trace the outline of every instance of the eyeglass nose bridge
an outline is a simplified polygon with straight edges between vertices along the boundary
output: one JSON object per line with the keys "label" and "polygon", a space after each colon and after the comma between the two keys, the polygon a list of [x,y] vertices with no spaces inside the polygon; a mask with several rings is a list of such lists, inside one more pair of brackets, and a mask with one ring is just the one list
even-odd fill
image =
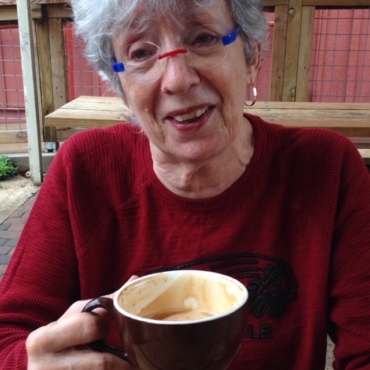
{"label": "eyeglass nose bridge", "polygon": [[[181,68],[196,68],[196,64],[192,63],[192,59],[193,55],[191,51],[186,48],[179,48],[181,49],[172,50],[164,53],[158,56],[156,60],[161,61],[157,65],[158,69],[157,70],[158,75],[156,79],[161,78],[166,72],[169,67],[169,59],[180,60]],[[184,57],[177,59],[179,58],[175,58],[181,55]],[[182,70],[182,71],[184,75],[184,70]],[[178,63],[174,61],[173,63]]]}
{"label": "eyeglass nose bridge", "polygon": [[178,49],[171,51],[165,53],[158,56],[158,60],[164,59],[165,58],[172,57],[176,56],[180,54],[185,54],[189,51],[185,48],[181,48],[183,49]]}

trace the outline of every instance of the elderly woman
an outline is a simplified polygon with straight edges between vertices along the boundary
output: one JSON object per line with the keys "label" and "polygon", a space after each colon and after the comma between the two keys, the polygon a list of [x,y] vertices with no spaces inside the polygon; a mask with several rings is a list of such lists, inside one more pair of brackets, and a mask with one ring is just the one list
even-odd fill
{"label": "elderly woman", "polygon": [[[93,314],[80,313],[87,299],[117,291],[130,277],[170,269],[200,269],[216,271],[236,277],[246,285],[250,293],[248,327],[243,344],[230,369],[324,370],[327,332],[336,344],[335,369],[370,369],[370,250],[370,177],[356,149],[345,137],[330,131],[315,129],[292,129],[269,123],[243,111],[249,91],[253,91],[266,33],[266,21],[262,14],[262,0],[72,0],[78,34],[85,38],[87,56],[94,67],[108,78],[131,110],[135,122],[102,129],[89,130],[72,137],[60,149],[43,185],[0,288],[0,369],[134,369],[129,363],[111,354],[95,352],[85,345],[106,336],[109,328],[103,311]],[[110,332],[111,342],[119,344]]]}

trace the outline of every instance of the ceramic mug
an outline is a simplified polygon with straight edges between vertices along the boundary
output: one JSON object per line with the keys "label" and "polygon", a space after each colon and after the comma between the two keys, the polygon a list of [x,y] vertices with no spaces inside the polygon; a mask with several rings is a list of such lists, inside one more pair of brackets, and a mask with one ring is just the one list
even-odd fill
{"label": "ceramic mug", "polygon": [[151,274],[126,283],[116,294],[114,300],[105,297],[101,297],[89,302],[83,310],[89,312],[97,308],[105,308],[115,319],[124,349],[119,350],[106,345],[91,345],[97,350],[110,352],[128,360],[139,370],[226,370],[239,350],[246,330],[248,291],[242,283],[228,276],[207,271],[187,270],[179,270]]}

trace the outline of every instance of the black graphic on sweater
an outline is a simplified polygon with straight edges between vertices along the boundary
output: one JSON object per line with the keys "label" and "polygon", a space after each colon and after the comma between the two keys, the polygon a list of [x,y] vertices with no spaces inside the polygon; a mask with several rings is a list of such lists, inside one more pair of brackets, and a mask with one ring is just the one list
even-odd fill
{"label": "black graphic on sweater", "polygon": [[[287,263],[279,259],[252,253],[244,253],[242,254],[221,256],[198,260],[162,269],[159,271],[182,269],[208,269],[212,271],[222,273],[236,278],[244,283],[248,289],[249,293],[249,308],[251,313],[259,320],[266,315],[272,318],[276,318],[284,314],[289,304],[297,300],[298,294],[298,284],[291,268]],[[261,332],[266,337],[270,336],[268,328],[263,323]],[[255,337],[253,333],[249,337]]]}
{"label": "black graphic on sweater", "polygon": [[284,313],[288,304],[295,301],[297,298],[297,286],[298,286],[290,267],[282,261],[279,261],[275,264],[268,264],[257,277],[249,282],[248,287],[250,294],[249,306],[255,317],[260,318],[267,312],[270,317],[278,317]]}

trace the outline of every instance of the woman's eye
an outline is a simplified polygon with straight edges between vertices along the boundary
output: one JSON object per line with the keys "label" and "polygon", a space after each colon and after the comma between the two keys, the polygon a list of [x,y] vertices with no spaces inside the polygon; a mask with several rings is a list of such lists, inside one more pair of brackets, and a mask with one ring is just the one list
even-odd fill
{"label": "woman's eye", "polygon": [[209,46],[213,45],[219,41],[219,38],[216,36],[211,34],[203,33],[204,34],[200,34],[195,37],[192,44],[195,46]]}
{"label": "woman's eye", "polygon": [[148,61],[154,58],[155,60],[155,58],[158,53],[158,48],[156,45],[149,42],[144,42],[137,45],[130,45],[126,50],[127,59],[128,61],[137,62],[141,62]]}
{"label": "woman's eye", "polygon": [[146,58],[150,55],[150,52],[148,50],[142,49],[138,49],[140,50],[136,50],[130,53],[130,59],[133,60],[142,60]]}

